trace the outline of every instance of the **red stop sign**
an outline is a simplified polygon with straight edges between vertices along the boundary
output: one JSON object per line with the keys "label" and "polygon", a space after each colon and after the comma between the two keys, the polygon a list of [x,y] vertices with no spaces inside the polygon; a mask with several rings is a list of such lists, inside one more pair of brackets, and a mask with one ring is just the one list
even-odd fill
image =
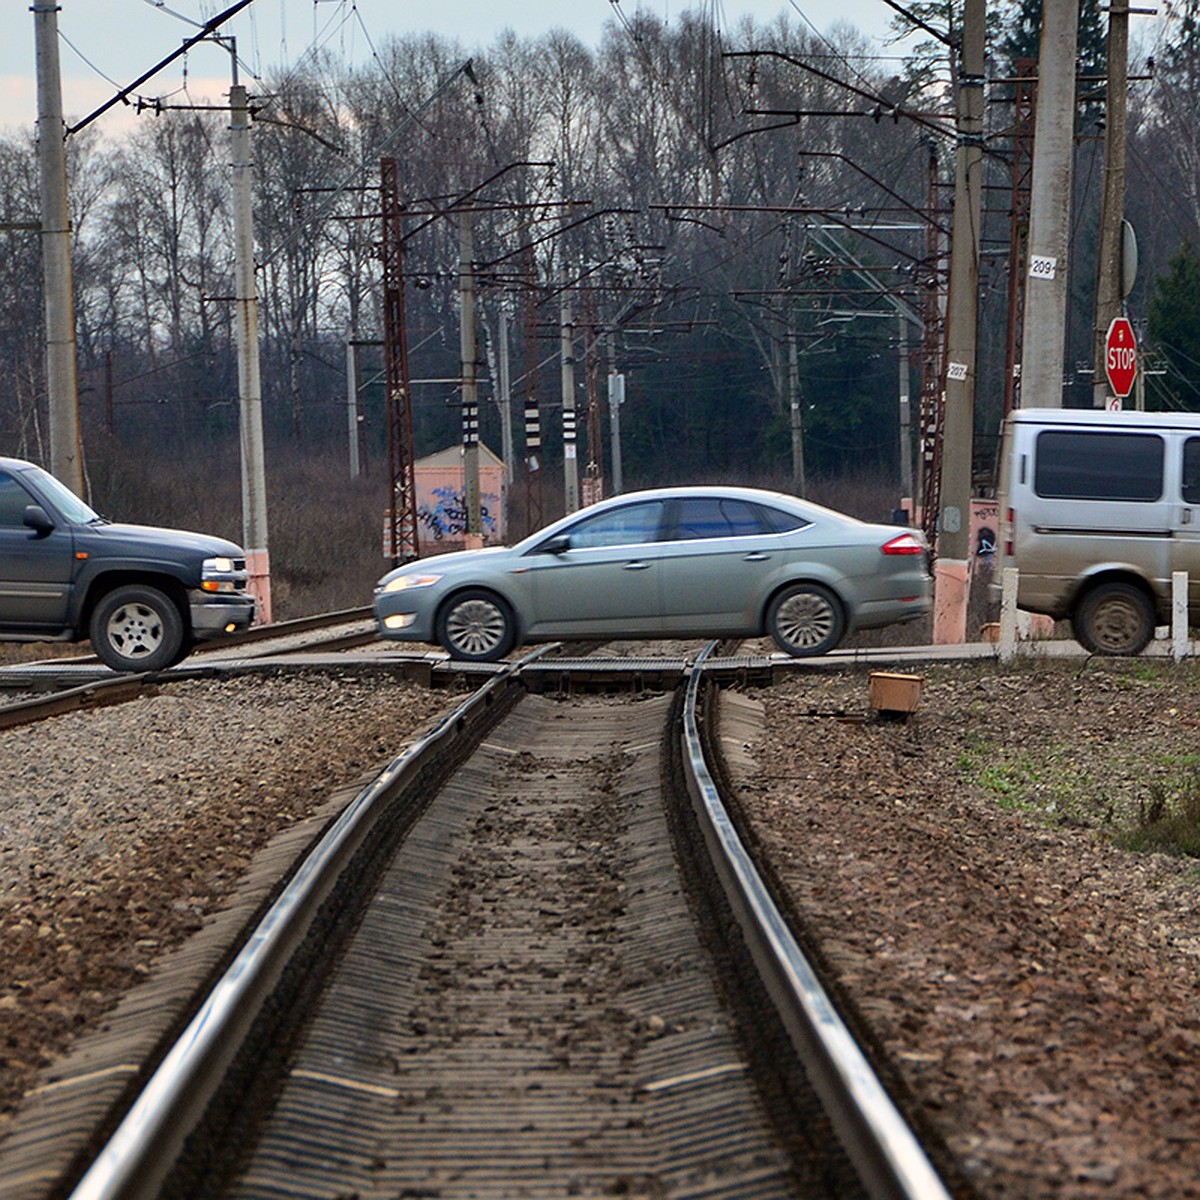
{"label": "red stop sign", "polygon": [[1106,336],[1105,347],[1105,370],[1110,385],[1115,395],[1122,398],[1128,396],[1133,386],[1137,372],[1137,346],[1133,327],[1126,317],[1117,317],[1112,320]]}

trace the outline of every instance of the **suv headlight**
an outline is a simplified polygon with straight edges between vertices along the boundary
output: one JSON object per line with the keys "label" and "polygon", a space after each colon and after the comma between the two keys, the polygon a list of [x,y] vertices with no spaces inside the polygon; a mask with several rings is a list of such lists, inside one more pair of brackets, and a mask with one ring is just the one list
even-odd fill
{"label": "suv headlight", "polygon": [[248,577],[244,568],[239,562],[228,556],[215,556],[204,560],[201,569],[201,590],[210,593],[236,593],[244,590]]}

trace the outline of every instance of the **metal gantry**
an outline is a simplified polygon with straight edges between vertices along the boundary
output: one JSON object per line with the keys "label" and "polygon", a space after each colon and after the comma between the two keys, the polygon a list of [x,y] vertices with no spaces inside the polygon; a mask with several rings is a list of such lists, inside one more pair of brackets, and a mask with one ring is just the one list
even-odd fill
{"label": "metal gantry", "polygon": [[382,243],[384,311],[384,350],[387,391],[387,436],[391,501],[387,519],[385,555],[398,563],[419,556],[418,516],[413,452],[412,405],[404,306],[402,211],[398,188],[398,167],[395,159],[389,158],[381,161]]}

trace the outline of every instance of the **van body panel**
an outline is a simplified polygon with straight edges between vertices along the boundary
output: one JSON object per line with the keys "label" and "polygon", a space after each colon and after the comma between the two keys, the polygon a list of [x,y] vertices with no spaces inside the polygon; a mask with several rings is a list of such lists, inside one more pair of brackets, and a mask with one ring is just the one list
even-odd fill
{"label": "van body panel", "polygon": [[1172,572],[1187,571],[1193,620],[1200,618],[1200,414],[1113,412],[1101,410],[1027,409],[1014,411],[1004,422],[1000,459],[998,565],[1019,568],[1018,605],[1021,609],[1074,620],[1082,597],[1098,582],[1129,582],[1147,592],[1160,623],[1170,618]]}

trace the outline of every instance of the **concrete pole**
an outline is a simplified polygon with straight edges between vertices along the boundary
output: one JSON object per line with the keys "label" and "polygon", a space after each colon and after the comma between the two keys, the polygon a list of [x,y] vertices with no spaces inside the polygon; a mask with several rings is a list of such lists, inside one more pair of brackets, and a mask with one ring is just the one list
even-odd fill
{"label": "concrete pole", "polygon": [[361,473],[358,425],[359,412],[358,403],[358,369],[357,348],[354,331],[352,329],[347,331],[346,354],[347,388],[347,409],[349,461],[350,479],[358,478]]}
{"label": "concrete pole", "polygon": [[804,497],[806,490],[806,478],[803,437],[801,399],[799,382],[797,337],[793,322],[794,318],[789,311],[788,342],[788,377],[790,424],[792,449],[793,489],[797,496]]}
{"label": "concrete pole", "polygon": [[577,455],[577,423],[575,399],[574,358],[574,317],[564,274],[560,297],[561,333],[560,342],[561,368],[565,511],[569,514],[577,511],[580,506]]}
{"label": "concrete pole", "polygon": [[625,376],[616,370],[616,327],[609,327],[606,337],[609,364],[608,375],[608,393],[610,428],[611,475],[613,495],[622,495],[623,487],[620,423],[620,409],[625,401]]}
{"label": "concrete pole", "polygon": [[514,478],[512,413],[511,396],[511,376],[509,334],[509,318],[505,301],[501,299],[498,318],[499,336],[498,356],[502,453],[505,465],[507,482],[511,484]]}
{"label": "concrete pole", "polygon": [[236,82],[236,56],[234,60],[234,81],[230,91],[233,212],[235,251],[235,291],[243,513],[243,538],[247,555],[249,587],[257,602],[256,623],[270,623],[272,619],[258,327],[258,309],[252,207],[253,166],[247,89]]}
{"label": "concrete pole", "polygon": [[1028,265],[1024,311],[1021,374],[1021,407],[1062,407],[1068,274],[1069,222],[1074,139],[1078,0],[1045,0],[1039,59],[1032,173]]}
{"label": "concrete pole", "polygon": [[470,213],[459,211],[459,283],[461,304],[460,337],[462,368],[462,435],[464,466],[464,504],[467,515],[467,547],[482,545],[483,532],[479,469],[478,401],[476,370],[477,366],[476,293],[473,265],[473,242]]}
{"label": "concrete pole", "polygon": [[965,643],[970,579],[970,516],[973,485],[973,448],[983,155],[985,0],[965,0],[958,84],[956,174],[946,330],[946,361],[940,502],[935,569],[935,606],[932,638],[937,645]]}
{"label": "concrete pole", "polygon": [[58,4],[38,0],[32,5],[35,21],[35,48],[38,100],[38,153],[46,350],[46,363],[51,473],[80,496],[84,487],[80,438],[71,237],[66,166],[65,129],[62,107],[60,65],[58,47]]}
{"label": "concrete pole", "polygon": [[911,420],[911,378],[908,321],[904,313],[898,313],[899,357],[899,420],[901,492],[908,505],[908,519],[910,524],[915,524],[915,500],[912,455]]}
{"label": "concrete pole", "polygon": [[1110,0],[1107,47],[1107,65],[1104,184],[1100,222],[1094,328],[1093,387],[1093,406],[1104,409],[1110,391],[1105,370],[1105,347],[1107,331],[1113,319],[1123,314],[1123,264],[1122,260],[1126,151],[1127,70],[1129,9],[1127,0]]}

